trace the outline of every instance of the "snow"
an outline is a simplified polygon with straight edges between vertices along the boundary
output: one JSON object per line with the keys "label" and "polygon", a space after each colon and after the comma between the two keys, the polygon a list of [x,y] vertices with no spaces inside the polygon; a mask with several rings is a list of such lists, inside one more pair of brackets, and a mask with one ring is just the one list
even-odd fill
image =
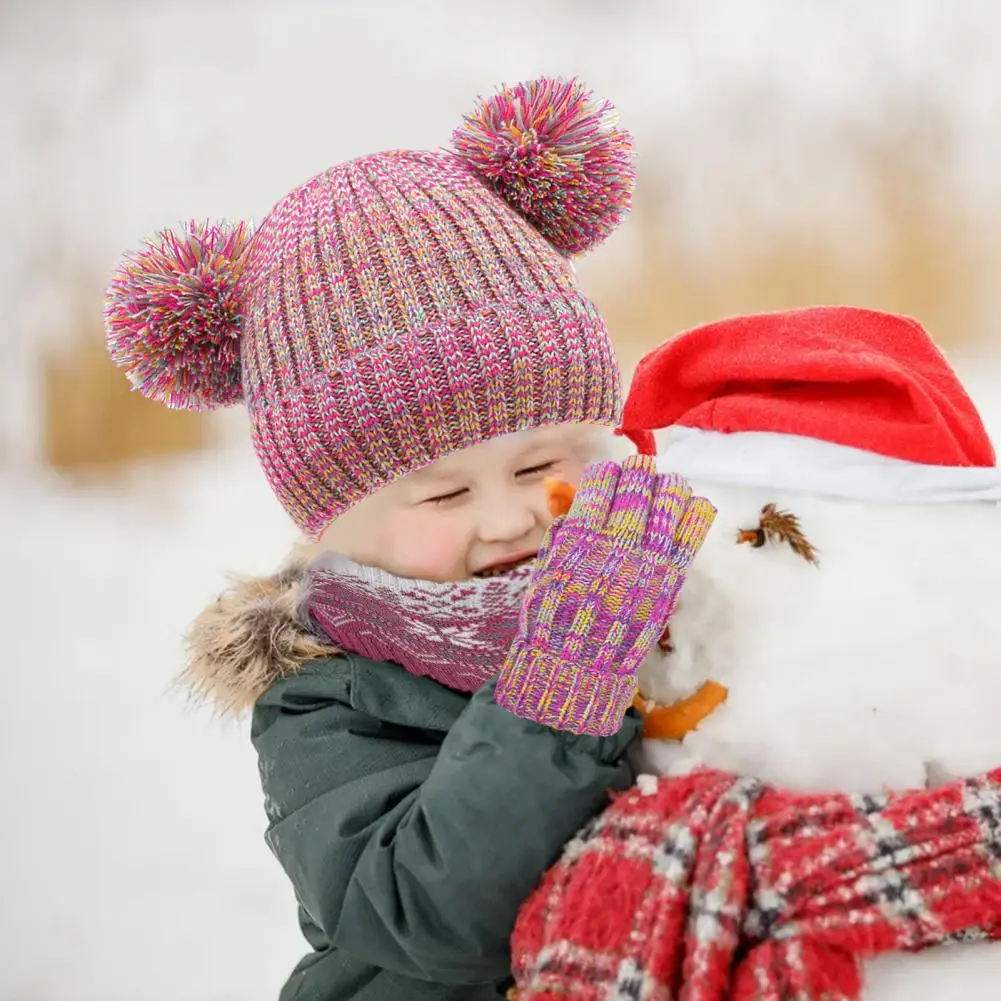
{"label": "snow", "polygon": [[[244,728],[192,710],[170,684],[180,665],[182,632],[223,583],[221,569],[267,572],[294,538],[247,450],[193,459],[137,474],[135,482],[112,496],[82,495],[61,484],[3,480],[0,484],[0,516],[7,527],[2,547],[7,575],[5,676],[0,754],[0,785],[6,792],[0,870],[5,902],[0,911],[0,999],[213,999],[273,998],[300,948],[291,888],[263,843],[264,817],[253,752]],[[157,501],[169,494],[170,509]]]}
{"label": "snow", "polygon": [[[999,9],[991,0],[967,0],[961,18],[937,0],[845,0],[841,4],[719,0],[690,3],[509,0],[503,10],[462,0],[247,3],[94,3],[16,0],[0,10],[0,150],[0,202],[7,249],[0,254],[0,289],[8,331],[0,341],[0,505],[7,633],[0,739],[0,785],[8,795],[0,841],[0,1001],[270,1001],[302,950],[290,886],[264,845],[261,796],[245,726],[215,720],[171,690],[186,625],[222,584],[222,571],[267,572],[293,539],[245,444],[144,470],[99,492],[24,472],[37,447],[37,349],[74,330],[62,290],[79,275],[98,287],[122,249],[156,228],[190,217],[260,217],[290,186],[333,161],[387,146],[442,144],[475,93],[541,72],[579,72],[598,92],[614,96],[651,160],[671,152],[671,183],[695,196],[721,164],[741,163],[739,198],[759,197],[764,211],[791,211],[819,193],[807,163],[836,159],[827,125],[838,115],[878,121],[884,111],[874,96],[929,95],[948,109],[956,152],[971,201],[996,197],[1000,101],[993,42]],[[997,436],[1001,436],[1001,362],[971,358],[961,367]],[[857,179],[847,167],[842,188],[825,181],[824,195],[840,214]],[[693,217],[674,224],[698,228],[710,221]]]}
{"label": "snow", "polygon": [[[689,575],[670,628],[673,651],[663,660],[664,681],[688,690],[709,679],[727,687],[729,696],[684,742],[686,752],[704,763],[801,791],[839,790],[876,795],[888,788],[915,788],[925,785],[927,763],[934,762],[949,775],[976,775],[1001,763],[1001,737],[995,708],[1001,703],[1001,675],[996,668],[1001,626],[996,610],[1001,594],[1001,571],[995,555],[1001,548],[1001,505],[994,503],[891,504],[829,498],[779,489],[724,485],[692,476],[692,489],[707,494],[718,508],[716,523]],[[819,569],[785,546],[736,546],[734,540],[769,502],[794,513],[819,555]],[[648,683],[643,687],[652,697],[665,697]]]}

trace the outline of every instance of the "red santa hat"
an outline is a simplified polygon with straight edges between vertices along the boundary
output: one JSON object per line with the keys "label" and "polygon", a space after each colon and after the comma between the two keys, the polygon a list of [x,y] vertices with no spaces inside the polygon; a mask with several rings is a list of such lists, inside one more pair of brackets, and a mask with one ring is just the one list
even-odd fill
{"label": "red santa hat", "polygon": [[895,501],[1001,500],[1001,481],[994,449],[978,412],[952,367],[918,322],[906,317],[853,307],[818,307],[730,318],[685,332],[647,355],[637,368],[625,406],[620,431],[647,454],[660,450],[661,464],[694,479],[807,491],[854,498]]}

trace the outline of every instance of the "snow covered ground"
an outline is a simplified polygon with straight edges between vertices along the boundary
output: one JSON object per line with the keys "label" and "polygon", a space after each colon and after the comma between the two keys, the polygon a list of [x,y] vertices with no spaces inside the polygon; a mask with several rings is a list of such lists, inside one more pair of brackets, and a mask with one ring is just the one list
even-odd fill
{"label": "snow covered ground", "polygon": [[[168,689],[179,664],[183,628],[222,583],[221,571],[266,572],[284,553],[293,537],[246,448],[137,472],[131,482],[111,495],[81,494],[55,482],[0,479],[7,626],[4,685],[0,691],[0,783],[7,801],[0,838],[0,1001],[271,1001],[300,948],[292,892],[262,842],[264,819],[254,757],[243,726],[219,722]],[[1001,437],[1001,359],[959,361],[996,437]]]}
{"label": "snow covered ground", "polygon": [[0,516],[4,524],[6,650],[0,737],[0,787],[7,791],[0,845],[0,997],[5,1001],[85,1001],[273,998],[299,948],[293,897],[263,843],[262,807],[254,757],[243,728],[195,711],[169,688],[180,663],[182,631],[222,582],[220,569],[266,570],[282,555],[291,535],[248,453],[199,457],[138,477],[125,496],[82,496],[54,483],[0,483]]}

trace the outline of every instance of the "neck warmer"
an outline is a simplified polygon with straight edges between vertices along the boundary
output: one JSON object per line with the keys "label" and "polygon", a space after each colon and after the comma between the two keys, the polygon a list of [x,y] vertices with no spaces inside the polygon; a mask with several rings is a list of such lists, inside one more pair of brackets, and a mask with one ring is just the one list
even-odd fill
{"label": "neck warmer", "polygon": [[339,554],[326,551],[306,568],[300,602],[300,618],[306,627],[343,650],[376,660],[396,662],[412,674],[429,677],[451,689],[473,692],[498,673],[515,637],[523,600],[532,571],[530,563],[498,576],[443,583],[399,577],[376,568],[361,565]]}

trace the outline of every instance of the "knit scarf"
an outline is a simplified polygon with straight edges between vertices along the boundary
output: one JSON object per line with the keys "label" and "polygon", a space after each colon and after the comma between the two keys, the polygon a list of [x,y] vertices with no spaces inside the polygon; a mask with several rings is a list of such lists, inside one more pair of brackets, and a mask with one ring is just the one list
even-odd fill
{"label": "knit scarf", "polygon": [[1001,940],[1001,774],[1001,770],[937,788],[878,796],[794,794],[709,769],[673,779],[644,776],[578,835],[521,911],[512,944],[517,1001],[575,998],[668,998],[691,1001],[859,1001],[864,959],[893,950],[917,950],[958,940]]}
{"label": "knit scarf", "polygon": [[337,553],[324,552],[305,570],[298,613],[302,622],[312,632],[343,650],[377,660],[398,663],[412,674],[430,677],[451,689],[473,692],[498,673],[514,640],[525,592],[533,568],[528,564],[501,575],[449,583],[440,583],[399,577],[376,568],[360,565]]}

